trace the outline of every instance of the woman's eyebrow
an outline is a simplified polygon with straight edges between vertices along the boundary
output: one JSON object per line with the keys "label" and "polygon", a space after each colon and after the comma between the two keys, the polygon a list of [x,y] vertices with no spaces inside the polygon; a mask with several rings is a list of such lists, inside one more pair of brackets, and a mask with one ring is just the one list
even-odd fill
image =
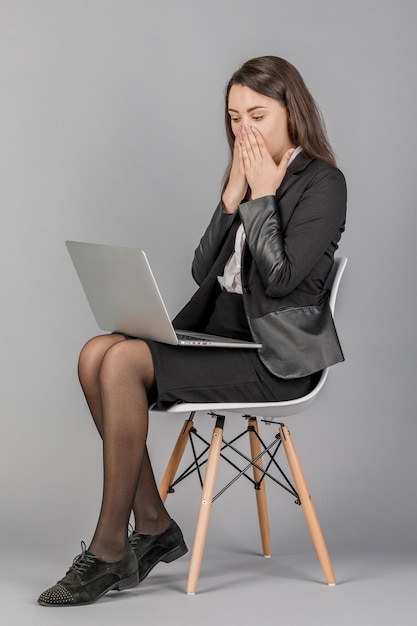
{"label": "woman's eyebrow", "polygon": [[[247,110],[248,114],[249,113],[257,109],[266,109],[267,107],[259,105],[255,106],[254,106],[248,109]],[[238,113],[240,112],[234,109],[230,108],[227,110],[230,112]]]}

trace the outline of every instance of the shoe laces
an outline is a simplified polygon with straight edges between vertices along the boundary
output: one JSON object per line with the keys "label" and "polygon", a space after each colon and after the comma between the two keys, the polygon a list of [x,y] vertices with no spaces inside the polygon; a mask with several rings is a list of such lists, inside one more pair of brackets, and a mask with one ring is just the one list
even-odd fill
{"label": "shoe laces", "polygon": [[137,545],[139,538],[139,533],[136,532],[132,524],[129,523],[128,529],[129,531],[128,537],[128,541],[131,547],[133,548]]}
{"label": "shoe laces", "polygon": [[82,550],[81,554],[75,557],[71,566],[70,567],[69,571],[74,571],[81,574],[85,573],[96,561],[98,559],[92,554],[87,552],[85,541],[81,541],[81,546]]}

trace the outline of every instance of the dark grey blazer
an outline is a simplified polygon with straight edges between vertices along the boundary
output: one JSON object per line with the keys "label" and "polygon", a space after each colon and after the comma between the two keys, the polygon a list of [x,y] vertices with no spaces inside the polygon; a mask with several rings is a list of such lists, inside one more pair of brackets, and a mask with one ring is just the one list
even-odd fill
{"label": "dark grey blazer", "polygon": [[241,221],[245,227],[246,242],[242,260],[243,299],[248,323],[254,340],[263,344],[258,355],[266,367],[274,374],[283,378],[293,378],[307,375],[343,360],[343,356],[328,303],[329,293],[325,285],[345,223],[346,213],[346,185],[342,172],[321,159],[311,159],[301,152],[289,167],[282,183],[275,196],[269,196],[240,204],[237,215],[224,214],[221,202],[216,209],[210,223],[195,252],[192,269],[193,275],[200,287],[190,301],[173,321],[176,328],[203,329],[212,311],[212,306],[219,289],[217,276],[222,274],[225,265],[233,249],[235,234]]}

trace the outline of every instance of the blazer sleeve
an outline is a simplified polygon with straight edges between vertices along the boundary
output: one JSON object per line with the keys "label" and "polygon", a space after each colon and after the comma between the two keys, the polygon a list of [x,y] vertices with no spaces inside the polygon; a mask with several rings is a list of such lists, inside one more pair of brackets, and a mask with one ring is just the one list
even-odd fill
{"label": "blazer sleeve", "polygon": [[247,245],[255,262],[267,295],[271,297],[282,297],[294,290],[311,271],[317,262],[333,242],[337,242],[344,228],[346,213],[346,184],[343,174],[336,168],[328,166],[316,172],[296,202],[295,208],[284,230],[278,202],[276,196],[268,196],[241,204],[239,208],[240,217],[245,229]]}
{"label": "blazer sleeve", "polygon": [[202,283],[212,268],[221,250],[232,225],[239,216],[236,214],[227,214],[223,212],[223,204],[220,202],[216,209],[208,226],[203,236],[200,241],[199,245],[195,251],[192,266],[192,275],[199,286]]}

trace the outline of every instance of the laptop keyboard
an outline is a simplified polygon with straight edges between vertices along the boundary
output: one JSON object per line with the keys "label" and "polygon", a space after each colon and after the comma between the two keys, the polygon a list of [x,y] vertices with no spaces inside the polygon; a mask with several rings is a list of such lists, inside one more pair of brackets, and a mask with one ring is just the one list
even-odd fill
{"label": "laptop keyboard", "polygon": [[[192,341],[197,342],[201,340],[192,335],[188,335],[180,333],[176,333],[178,340],[183,341]],[[208,342],[211,340],[208,338],[204,337],[203,341]]]}

